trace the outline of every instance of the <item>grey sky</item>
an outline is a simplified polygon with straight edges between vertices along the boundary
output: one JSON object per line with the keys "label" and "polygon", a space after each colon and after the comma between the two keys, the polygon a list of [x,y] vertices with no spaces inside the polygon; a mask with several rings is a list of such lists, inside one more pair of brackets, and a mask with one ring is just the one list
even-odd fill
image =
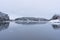
{"label": "grey sky", "polygon": [[15,18],[23,16],[32,16],[37,17],[50,18],[55,14],[60,14],[60,0],[0,0],[0,11],[4,12],[5,13],[9,14],[10,18]]}

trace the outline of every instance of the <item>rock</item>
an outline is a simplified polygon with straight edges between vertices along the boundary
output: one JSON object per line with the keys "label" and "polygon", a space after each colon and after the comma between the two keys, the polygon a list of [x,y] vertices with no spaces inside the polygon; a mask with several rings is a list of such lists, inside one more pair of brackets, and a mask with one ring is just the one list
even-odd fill
{"label": "rock", "polygon": [[8,21],[9,19],[9,18],[8,14],[7,14],[0,12],[0,21]]}
{"label": "rock", "polygon": [[28,21],[28,20],[32,21],[35,20],[33,21],[38,21],[38,19],[33,17],[20,17],[22,18],[18,18],[14,19],[17,20]]}
{"label": "rock", "polygon": [[49,21],[49,20],[44,18],[40,18],[30,17],[22,17],[20,18],[16,18],[15,21],[17,20],[24,21],[29,21],[27,20],[34,21]]}
{"label": "rock", "polygon": [[16,23],[23,24],[35,24],[33,23],[37,24],[41,22],[42,20],[42,22],[45,21],[49,21],[49,20],[44,18],[40,18],[30,17],[22,17],[20,18],[16,18],[15,21]]}
{"label": "rock", "polygon": [[49,20],[53,20],[60,19],[60,15],[56,14]]}
{"label": "rock", "polygon": [[49,20],[44,18],[40,18],[40,21],[49,21]]}

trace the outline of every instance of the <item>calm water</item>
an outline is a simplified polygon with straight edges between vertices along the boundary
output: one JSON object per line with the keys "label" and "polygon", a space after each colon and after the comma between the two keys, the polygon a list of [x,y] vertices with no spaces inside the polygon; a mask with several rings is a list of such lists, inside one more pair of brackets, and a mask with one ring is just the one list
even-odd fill
{"label": "calm water", "polygon": [[44,24],[19,24],[12,22],[8,23],[6,23],[0,24],[0,40],[60,40],[60,29],[59,25],[53,25],[48,23]]}

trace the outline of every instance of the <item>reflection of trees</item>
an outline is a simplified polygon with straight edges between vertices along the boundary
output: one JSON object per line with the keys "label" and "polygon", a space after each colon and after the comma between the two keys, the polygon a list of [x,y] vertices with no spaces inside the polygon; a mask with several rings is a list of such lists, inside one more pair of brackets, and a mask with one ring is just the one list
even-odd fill
{"label": "reflection of trees", "polygon": [[35,22],[34,21],[30,22],[21,22],[17,21],[14,23],[21,24],[46,24],[47,22],[47,21]]}
{"label": "reflection of trees", "polygon": [[52,24],[52,26],[55,30],[56,29],[60,28],[60,25]]}
{"label": "reflection of trees", "polygon": [[5,23],[0,23],[0,31],[8,28],[9,24],[9,22],[3,22]]}

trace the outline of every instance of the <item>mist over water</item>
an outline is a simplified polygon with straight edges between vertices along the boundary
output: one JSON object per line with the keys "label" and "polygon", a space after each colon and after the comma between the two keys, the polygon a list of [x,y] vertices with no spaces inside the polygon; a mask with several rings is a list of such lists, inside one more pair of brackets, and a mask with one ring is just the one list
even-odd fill
{"label": "mist over water", "polygon": [[28,16],[30,17],[33,16],[34,17],[38,17],[49,18],[49,19],[55,14],[59,14],[60,12],[60,0],[0,0],[0,11],[8,14],[10,17],[12,19],[23,16],[25,17],[29,17]]}

